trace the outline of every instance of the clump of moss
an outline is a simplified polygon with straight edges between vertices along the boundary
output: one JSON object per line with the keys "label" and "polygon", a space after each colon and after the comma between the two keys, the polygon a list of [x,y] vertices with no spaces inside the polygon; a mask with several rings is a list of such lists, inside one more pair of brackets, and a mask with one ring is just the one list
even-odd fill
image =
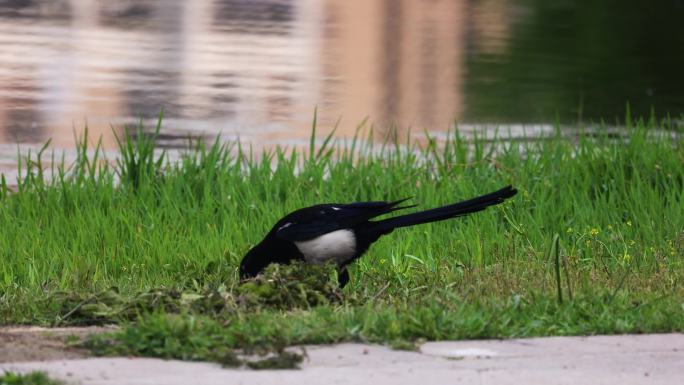
{"label": "clump of moss", "polygon": [[342,293],[336,278],[334,267],[330,265],[316,265],[299,262],[294,262],[287,265],[271,264],[262,273],[239,286],[237,290],[239,303],[248,307],[257,306],[266,306],[281,309],[308,308],[341,301]]}
{"label": "clump of moss", "polygon": [[56,323],[76,325],[89,325],[130,320],[135,320],[140,313],[154,311],[163,311],[169,313],[186,312],[218,316],[237,307],[233,296],[226,288],[224,284],[216,288],[206,289],[199,291],[183,291],[172,288],[155,288],[136,293],[128,294],[122,293],[115,287],[93,294],[75,293],[58,293],[52,296],[49,300],[59,302],[62,312]]}
{"label": "clump of moss", "polygon": [[139,314],[157,311],[173,314],[183,313],[200,314],[216,318],[226,318],[237,311],[268,307],[283,310],[307,308],[338,302],[342,299],[342,293],[337,282],[334,266],[325,265],[312,265],[299,262],[288,265],[272,264],[261,274],[232,290],[224,283],[198,290],[183,290],[175,288],[154,288],[135,293],[122,293],[116,286],[97,293],[54,293],[48,300],[59,305],[61,312],[55,324],[84,325],[93,325],[136,320]]}
{"label": "clump of moss", "polygon": [[179,295],[175,290],[161,289],[153,289],[130,295],[124,295],[115,286],[106,290],[94,294],[76,293],[56,293],[50,297],[50,301],[54,301],[60,304],[61,311],[57,323],[76,324],[97,324],[119,320],[126,320],[133,319],[141,311],[156,308],[170,310],[174,307]]}

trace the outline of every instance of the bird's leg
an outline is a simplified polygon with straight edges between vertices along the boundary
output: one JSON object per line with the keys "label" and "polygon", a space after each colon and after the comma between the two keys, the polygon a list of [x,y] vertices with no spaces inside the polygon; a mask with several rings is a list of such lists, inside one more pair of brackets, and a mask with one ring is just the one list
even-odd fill
{"label": "bird's leg", "polygon": [[344,266],[341,271],[338,271],[338,281],[340,288],[344,288],[348,282],[349,282],[350,278],[348,271]]}

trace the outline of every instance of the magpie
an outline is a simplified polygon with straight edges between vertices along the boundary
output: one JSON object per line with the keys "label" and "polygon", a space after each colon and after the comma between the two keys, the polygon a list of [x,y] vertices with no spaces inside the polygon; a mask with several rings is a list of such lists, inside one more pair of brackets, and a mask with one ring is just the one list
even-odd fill
{"label": "magpie", "polygon": [[296,210],[279,220],[260,243],[251,248],[243,258],[238,271],[242,280],[255,276],[272,263],[286,264],[292,261],[299,260],[314,264],[334,263],[338,270],[338,280],[340,287],[344,287],[349,281],[348,265],[362,256],[376,240],[398,228],[439,221],[462,216],[483,210],[490,206],[499,204],[518,193],[511,185],[497,191],[461,202],[445,206],[375,221],[371,219],[399,210],[417,206],[399,206],[408,199],[387,202],[383,201],[360,202],[345,204],[321,204]]}

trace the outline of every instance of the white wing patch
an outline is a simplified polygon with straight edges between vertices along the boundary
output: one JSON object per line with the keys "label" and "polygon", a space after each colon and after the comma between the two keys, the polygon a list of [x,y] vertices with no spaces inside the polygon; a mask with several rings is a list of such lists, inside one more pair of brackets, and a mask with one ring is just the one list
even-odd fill
{"label": "white wing patch", "polygon": [[331,207],[331,209],[337,211],[342,210],[338,207],[333,207],[335,206]]}
{"label": "white wing patch", "polygon": [[353,231],[346,229],[334,231],[306,241],[294,242],[299,251],[304,255],[306,262],[320,264],[330,261],[330,262],[341,263],[353,257],[356,251],[356,240]]}
{"label": "white wing patch", "polygon": [[278,231],[288,227],[292,225],[293,224],[289,222],[283,225],[278,228]]}

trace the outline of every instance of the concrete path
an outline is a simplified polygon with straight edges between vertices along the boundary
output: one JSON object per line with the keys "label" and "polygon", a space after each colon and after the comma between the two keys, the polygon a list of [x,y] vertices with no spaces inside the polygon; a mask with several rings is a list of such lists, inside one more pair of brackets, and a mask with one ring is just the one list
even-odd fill
{"label": "concrete path", "polygon": [[532,385],[537,384],[668,384],[684,384],[684,334],[662,334],[656,335],[599,336],[593,337],[560,337],[508,340],[433,342],[422,345],[421,352],[394,351],[378,345],[349,344],[307,347],[309,357],[300,370],[261,371],[222,369],[219,365],[135,358],[101,358],[0,364],[0,369],[22,371],[43,370],[72,384],[95,385],[177,385],[276,384],[280,385],[335,384],[411,385],[460,384]]}

